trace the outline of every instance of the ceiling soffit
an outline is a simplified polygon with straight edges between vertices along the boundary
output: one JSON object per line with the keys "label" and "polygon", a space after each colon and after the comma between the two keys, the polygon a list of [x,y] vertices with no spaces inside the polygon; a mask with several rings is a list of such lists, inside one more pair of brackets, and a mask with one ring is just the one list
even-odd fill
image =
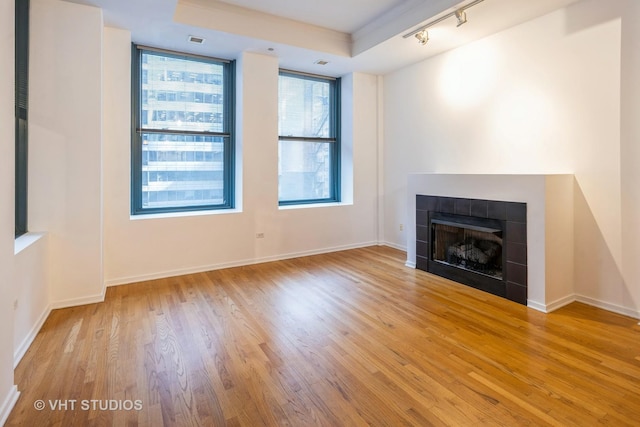
{"label": "ceiling soffit", "polygon": [[184,24],[274,42],[327,53],[339,56],[350,57],[352,43],[350,34],[274,15],[268,14],[218,1],[204,0],[179,0],[175,12],[174,21]]}
{"label": "ceiling soffit", "polygon": [[406,0],[386,13],[378,16],[355,32],[351,34],[259,11],[217,0],[178,0],[173,20],[179,23],[247,37],[255,38],[345,57],[353,57],[395,36],[413,26],[418,25],[425,20],[449,11],[469,1],[451,0]]}

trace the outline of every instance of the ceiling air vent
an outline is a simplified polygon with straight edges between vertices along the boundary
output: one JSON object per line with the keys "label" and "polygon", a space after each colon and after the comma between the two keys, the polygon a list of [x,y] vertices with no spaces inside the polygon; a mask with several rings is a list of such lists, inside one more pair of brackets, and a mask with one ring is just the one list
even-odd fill
{"label": "ceiling air vent", "polygon": [[204,43],[205,39],[200,37],[190,35],[188,38],[188,41],[192,43],[200,44]]}

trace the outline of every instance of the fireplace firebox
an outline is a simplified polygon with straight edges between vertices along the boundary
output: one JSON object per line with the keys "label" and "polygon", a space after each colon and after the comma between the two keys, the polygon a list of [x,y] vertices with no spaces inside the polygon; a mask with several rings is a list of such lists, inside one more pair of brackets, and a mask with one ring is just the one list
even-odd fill
{"label": "fireplace firebox", "polygon": [[503,279],[502,247],[503,243],[503,226],[501,221],[460,216],[434,213],[430,219],[432,247],[430,259],[441,264],[458,268],[479,274],[499,280]]}
{"label": "fireplace firebox", "polygon": [[526,305],[527,290],[526,257],[526,204],[522,203],[471,199],[465,199],[418,195],[416,201],[416,267],[429,272],[491,293]]}

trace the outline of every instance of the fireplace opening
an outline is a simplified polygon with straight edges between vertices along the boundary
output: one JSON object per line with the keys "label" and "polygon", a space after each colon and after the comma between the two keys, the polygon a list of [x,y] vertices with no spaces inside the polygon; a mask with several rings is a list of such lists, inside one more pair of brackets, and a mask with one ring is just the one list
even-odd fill
{"label": "fireplace opening", "polygon": [[503,280],[502,246],[503,242],[502,235],[502,229],[484,226],[466,224],[443,219],[431,219],[433,241],[431,259],[436,262],[487,276],[499,280]]}
{"label": "fireplace opening", "polygon": [[450,213],[434,212],[429,212],[426,230],[429,236],[426,254],[427,260],[426,270],[430,272],[486,291],[501,296],[506,296],[506,273],[504,257],[503,242],[506,234],[505,221],[491,218],[474,217]]}
{"label": "fireplace opening", "polygon": [[522,304],[527,304],[527,204],[519,202],[445,197],[441,196],[416,195],[416,268],[423,270]]}

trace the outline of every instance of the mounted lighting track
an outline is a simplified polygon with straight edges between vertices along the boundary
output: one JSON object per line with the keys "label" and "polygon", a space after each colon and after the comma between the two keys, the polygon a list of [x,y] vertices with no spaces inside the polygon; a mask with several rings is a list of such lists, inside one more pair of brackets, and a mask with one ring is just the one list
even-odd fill
{"label": "mounted lighting track", "polygon": [[458,23],[457,26],[459,26],[466,22],[466,15],[465,10],[470,8],[485,0],[475,0],[464,6],[460,7],[454,11],[442,16],[441,17],[429,22],[414,30],[410,32],[403,35],[405,39],[416,35],[424,31],[430,27],[435,25],[451,17],[456,17]]}

